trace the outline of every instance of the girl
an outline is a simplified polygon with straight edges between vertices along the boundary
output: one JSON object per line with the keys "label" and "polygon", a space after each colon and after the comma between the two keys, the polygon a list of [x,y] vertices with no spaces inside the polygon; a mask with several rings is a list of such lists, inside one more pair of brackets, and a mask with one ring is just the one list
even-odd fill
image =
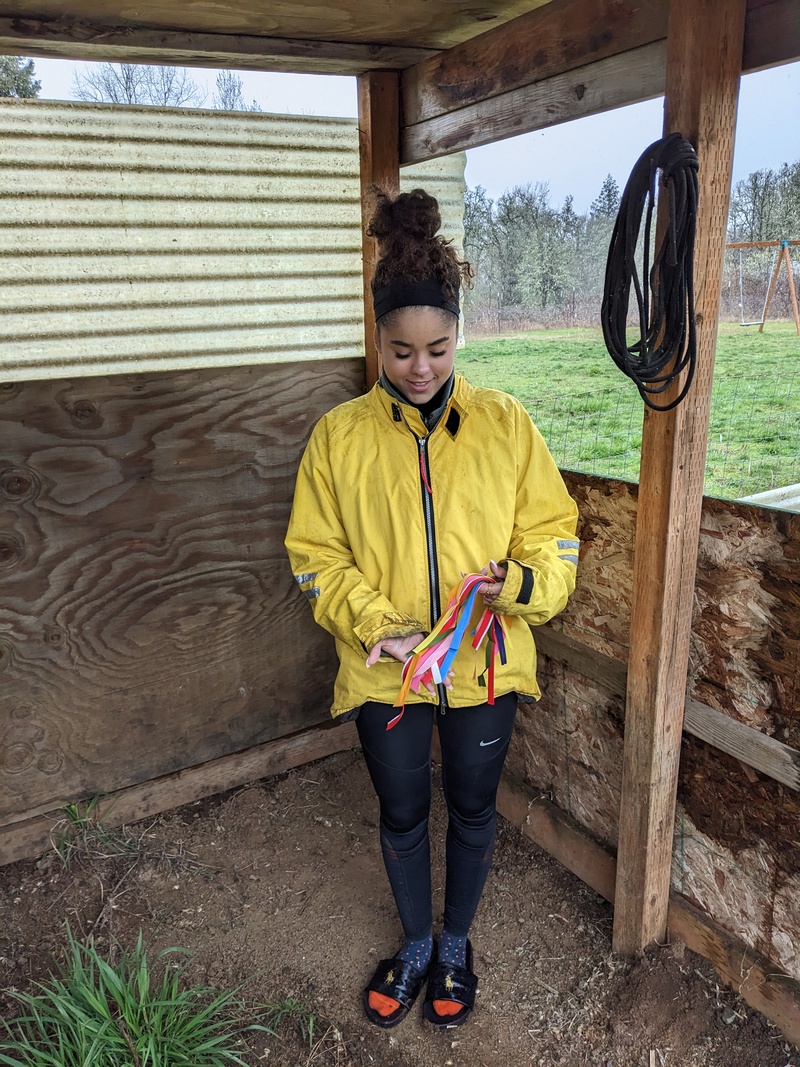
{"label": "girl", "polygon": [[[441,223],[437,201],[420,189],[391,198],[379,192],[369,233],[377,239],[380,257],[372,283],[376,319],[375,344],[382,361],[381,379],[371,391],[330,411],[315,427],[301,463],[286,544],[296,579],[311,604],[316,621],[334,635],[340,663],[331,714],[356,720],[364,757],[380,803],[380,846],[406,939],[397,954],[381,962],[363,994],[366,1015],[377,1026],[392,1027],[405,1018],[428,978],[423,1016],[438,1029],[461,1025],[473,1010],[476,984],[468,935],[490,867],[495,837],[496,793],[515,718],[517,697],[537,699],[536,652],[530,627],[547,621],[564,607],[575,583],[577,510],[542,439],[522,405],[504,393],[472,387],[454,371],[461,282],[469,283],[472,271],[437,232]],[[401,685],[401,664],[438,619],[449,591],[465,572],[487,574],[479,590],[485,604],[507,620],[507,664],[496,669],[494,705],[475,677],[473,657],[464,650],[445,683],[410,694],[402,715],[392,706]],[[438,945],[433,941],[428,819],[431,795],[431,741],[434,721],[441,741],[443,787],[449,814],[443,923]]]}

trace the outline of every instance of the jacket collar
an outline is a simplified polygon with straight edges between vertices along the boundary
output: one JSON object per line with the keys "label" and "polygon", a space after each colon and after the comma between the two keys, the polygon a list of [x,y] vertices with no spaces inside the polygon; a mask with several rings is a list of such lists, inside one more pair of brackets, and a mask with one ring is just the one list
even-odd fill
{"label": "jacket collar", "polygon": [[[423,413],[422,406],[411,404],[419,413],[428,433],[432,432],[438,424],[446,410],[448,403],[453,392],[455,376],[455,371],[453,370],[446,383],[440,390],[442,397],[437,407],[428,414]],[[388,378],[384,371],[382,371],[378,383],[386,392],[402,405],[407,407],[410,403]]]}
{"label": "jacket collar", "polygon": [[466,403],[472,388],[460,374],[454,373],[452,391],[434,431],[429,431],[424,422],[418,409],[394,390],[392,395],[378,383],[373,386],[368,396],[374,408],[401,431],[410,430],[418,437],[424,437],[444,427],[454,438],[452,412],[456,412],[459,416],[454,425],[459,425],[468,415]]}

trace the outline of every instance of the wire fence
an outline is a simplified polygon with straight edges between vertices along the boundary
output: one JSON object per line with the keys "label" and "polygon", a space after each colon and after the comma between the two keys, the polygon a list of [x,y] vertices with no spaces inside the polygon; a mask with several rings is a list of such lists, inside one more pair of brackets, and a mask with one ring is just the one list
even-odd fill
{"label": "wire fence", "polygon": [[[797,376],[788,372],[718,377],[712,397],[704,492],[711,496],[733,499],[800,482],[800,387]],[[643,403],[631,383],[617,387],[524,402],[560,467],[585,473],[634,481],[639,477],[643,413]]]}

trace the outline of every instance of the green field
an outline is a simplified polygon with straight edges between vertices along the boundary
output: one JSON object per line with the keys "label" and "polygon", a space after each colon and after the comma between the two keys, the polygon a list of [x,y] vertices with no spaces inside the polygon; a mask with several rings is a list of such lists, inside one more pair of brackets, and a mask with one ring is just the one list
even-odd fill
{"label": "green field", "polygon": [[[546,439],[560,467],[627,480],[638,480],[643,403],[634,384],[618,370],[606,350],[600,329],[575,328],[531,331],[508,336],[469,339],[457,355],[457,367],[471,383],[502,389],[523,401]],[[738,324],[722,323],[719,330],[705,485],[706,494],[734,498],[800,482],[800,340],[792,322],[768,322],[762,335],[756,327],[742,328]]]}

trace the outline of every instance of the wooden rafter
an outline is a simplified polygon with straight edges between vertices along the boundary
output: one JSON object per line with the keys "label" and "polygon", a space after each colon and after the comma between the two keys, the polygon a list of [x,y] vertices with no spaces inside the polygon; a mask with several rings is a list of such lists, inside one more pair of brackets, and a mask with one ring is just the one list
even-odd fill
{"label": "wooden rafter", "polygon": [[[554,0],[550,4],[416,65],[402,75],[402,164],[412,163],[641,101],[664,93],[667,0],[619,0]],[[796,0],[748,0],[746,28],[741,67],[744,72],[800,58],[800,28]]]}
{"label": "wooden rafter", "polygon": [[81,60],[315,73],[356,75],[371,69],[402,69],[436,52],[432,49],[405,46],[268,37],[252,35],[165,30],[142,27],[124,27],[79,21],[9,18],[0,16],[0,54]]}

